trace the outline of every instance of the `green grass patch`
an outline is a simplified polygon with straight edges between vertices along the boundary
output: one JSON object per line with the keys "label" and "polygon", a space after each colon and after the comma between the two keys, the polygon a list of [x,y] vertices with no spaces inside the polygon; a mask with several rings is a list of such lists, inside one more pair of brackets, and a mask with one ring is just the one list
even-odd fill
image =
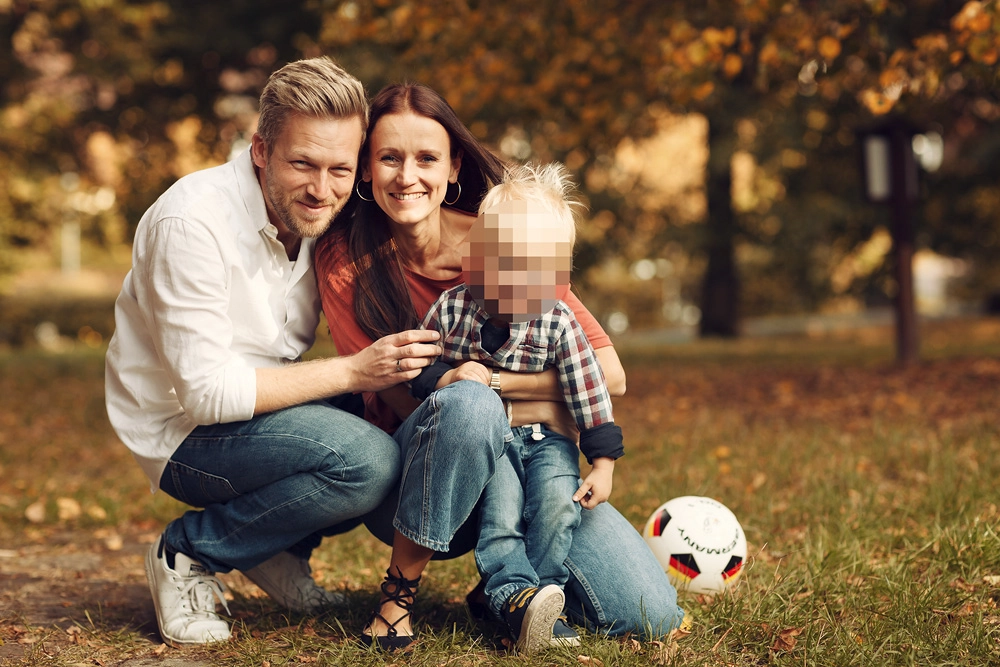
{"label": "green grass patch", "polygon": [[[692,620],[691,630],[668,644],[584,635],[583,646],[525,659],[496,652],[497,630],[475,625],[465,612],[462,599],[478,578],[471,557],[430,564],[415,612],[421,639],[412,651],[387,658],[359,647],[354,641],[375,601],[389,551],[362,529],[325,542],[313,559],[315,574],[324,585],[345,591],[351,604],[343,612],[312,618],[289,616],[249,587],[234,586],[235,639],[224,645],[167,654],[219,665],[379,665],[583,665],[994,665],[1000,663],[1000,521],[996,480],[1000,477],[1000,426],[995,413],[1000,370],[993,322],[925,333],[925,360],[912,368],[896,368],[882,332],[869,339],[705,342],[654,350],[621,350],[629,377],[628,395],[616,401],[616,417],[625,431],[627,454],[617,465],[612,500],[638,529],[660,503],[679,495],[707,495],[722,501],[738,515],[748,538],[750,559],[742,579],[730,593],[714,597],[681,594],[681,603]],[[0,353],[0,544],[8,550],[66,545],[65,535],[153,535],[184,507],[160,494],[151,497],[143,474],[109,427],[103,406],[102,352],[79,345],[64,354]],[[106,609],[80,599],[90,622],[79,622],[78,641],[68,642],[58,621],[23,629],[24,619],[0,616],[0,642],[33,635],[22,664],[106,664],[158,655],[141,574],[123,572],[138,600],[136,609]],[[45,506],[39,521],[25,515],[36,502]]]}

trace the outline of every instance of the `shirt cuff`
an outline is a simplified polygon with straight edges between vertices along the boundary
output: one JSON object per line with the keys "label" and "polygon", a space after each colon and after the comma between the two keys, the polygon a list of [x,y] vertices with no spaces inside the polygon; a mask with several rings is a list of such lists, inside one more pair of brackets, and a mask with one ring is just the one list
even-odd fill
{"label": "shirt cuff", "polygon": [[435,389],[438,382],[443,375],[451,369],[450,365],[444,362],[438,361],[424,368],[418,377],[411,381],[410,386],[411,395],[415,398],[422,400],[426,399]]}
{"label": "shirt cuff", "polygon": [[619,426],[612,422],[608,422],[580,432],[580,448],[586,457],[588,463],[592,464],[594,458],[608,457],[614,459],[620,458],[624,453],[622,432]]}
{"label": "shirt cuff", "polygon": [[234,366],[224,370],[223,391],[223,396],[220,415],[208,423],[227,423],[250,420],[253,416],[256,405],[256,369],[243,366]]}

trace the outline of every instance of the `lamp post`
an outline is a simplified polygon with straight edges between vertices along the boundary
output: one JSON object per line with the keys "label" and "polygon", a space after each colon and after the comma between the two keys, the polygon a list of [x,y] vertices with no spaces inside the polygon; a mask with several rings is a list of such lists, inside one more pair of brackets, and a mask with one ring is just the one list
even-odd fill
{"label": "lamp post", "polygon": [[912,148],[913,136],[918,133],[900,119],[893,118],[874,128],[862,132],[862,170],[868,201],[889,205],[891,221],[891,234],[893,242],[894,269],[897,286],[895,298],[895,318],[897,361],[904,366],[918,361],[919,347],[912,264],[914,252],[914,232],[910,214],[911,205],[917,200],[918,184],[917,164]]}
{"label": "lamp post", "polygon": [[79,218],[79,213],[71,204],[73,196],[77,193],[80,181],[79,175],[74,172],[66,172],[61,175],[60,183],[67,196],[65,210],[66,214],[61,225],[60,236],[61,266],[62,274],[67,277],[72,277],[79,273],[80,267],[80,240],[81,232]]}

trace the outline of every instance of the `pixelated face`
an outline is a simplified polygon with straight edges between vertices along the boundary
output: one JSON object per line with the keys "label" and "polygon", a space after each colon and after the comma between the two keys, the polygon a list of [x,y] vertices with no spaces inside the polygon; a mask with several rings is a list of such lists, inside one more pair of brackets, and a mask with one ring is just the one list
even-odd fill
{"label": "pixelated face", "polygon": [[572,249],[568,231],[542,206],[527,201],[508,201],[491,208],[481,214],[471,229],[463,256],[464,279],[472,296],[485,312],[507,322],[525,322],[539,317],[550,310],[568,292],[572,259]]}

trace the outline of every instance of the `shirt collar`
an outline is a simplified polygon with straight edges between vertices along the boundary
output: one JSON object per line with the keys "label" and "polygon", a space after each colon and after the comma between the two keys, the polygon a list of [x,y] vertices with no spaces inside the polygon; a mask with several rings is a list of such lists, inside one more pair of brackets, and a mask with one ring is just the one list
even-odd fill
{"label": "shirt collar", "polygon": [[[240,194],[246,208],[246,212],[255,232],[264,232],[276,239],[276,230],[270,221],[262,191],[252,159],[250,148],[237,155],[233,162]],[[295,263],[303,271],[311,265],[311,256],[316,238],[301,238],[298,258],[306,257],[307,261]]]}
{"label": "shirt collar", "polygon": [[270,223],[264,198],[251,156],[251,149],[247,148],[234,159],[234,166],[241,198],[244,203],[249,220],[255,225],[254,231],[260,231],[266,228]]}

